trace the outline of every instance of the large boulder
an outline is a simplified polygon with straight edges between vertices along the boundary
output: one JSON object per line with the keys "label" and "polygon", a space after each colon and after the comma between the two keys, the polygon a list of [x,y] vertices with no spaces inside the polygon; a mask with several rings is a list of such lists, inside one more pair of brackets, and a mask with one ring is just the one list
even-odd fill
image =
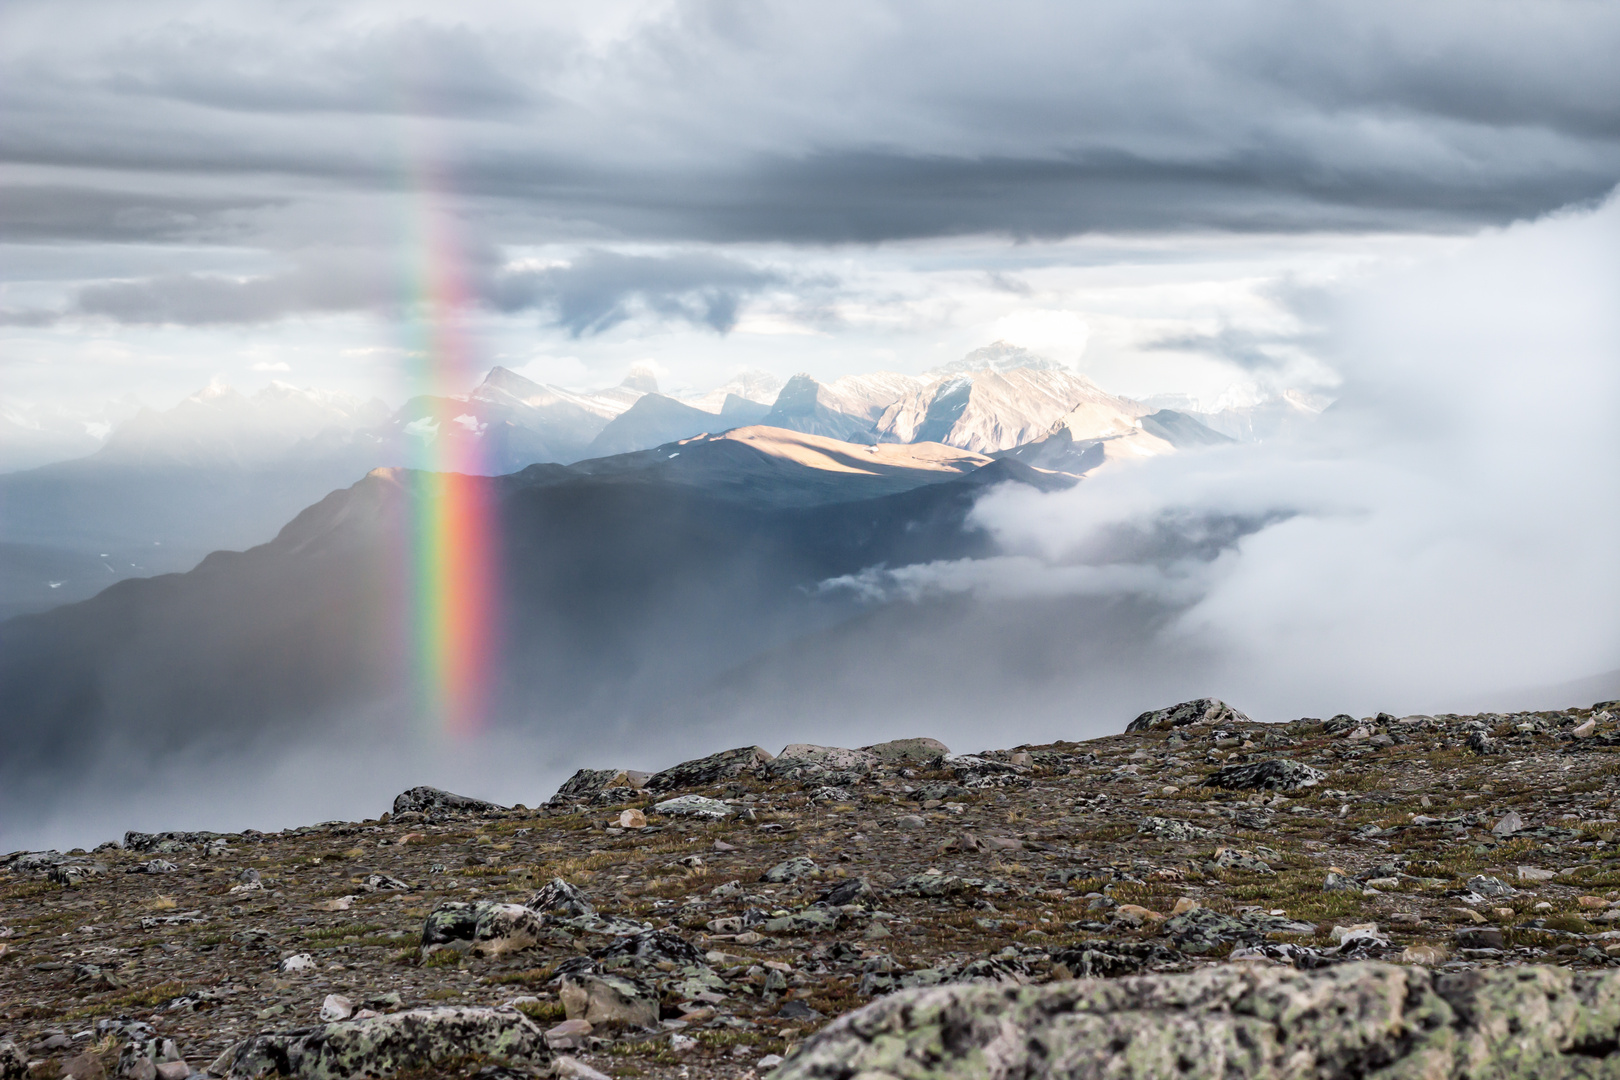
{"label": "large boulder", "polygon": [[580,769],[559,787],[548,803],[553,806],[629,801],[643,787],[653,774],[635,770],[613,769]]}
{"label": "large boulder", "polygon": [[849,772],[865,774],[878,764],[879,757],[870,751],[810,744],[788,744],[776,757],[770,766],[771,773],[782,773],[790,770],[807,768],[827,772]]}
{"label": "large boulder", "polygon": [[1192,725],[1212,725],[1251,722],[1248,716],[1219,700],[1206,698],[1180,703],[1165,709],[1145,712],[1129,723],[1125,731],[1132,732],[1177,728]]}
{"label": "large boulder", "polygon": [[392,810],[394,814],[413,812],[432,814],[468,814],[504,810],[497,804],[427,786],[418,786],[403,792],[394,799]]}
{"label": "large boulder", "polygon": [[25,1080],[29,1075],[28,1060],[24,1053],[13,1041],[0,1041],[0,1080]]}
{"label": "large boulder", "polygon": [[1288,791],[1315,786],[1326,778],[1326,773],[1302,763],[1285,759],[1271,759],[1262,761],[1225,765],[1203,782],[1207,786],[1234,789]]}
{"label": "large boulder", "polygon": [[339,1021],[297,1031],[263,1033],[236,1044],[214,1061],[207,1072],[231,1080],[267,1080],[272,1077],[289,1077],[298,1080],[347,1080],[351,1078],[387,1076],[406,1069],[426,1071],[474,1057],[515,1068],[536,1070],[550,1066],[551,1057],[542,1028],[518,1011],[485,1007],[442,1007],[411,1010],[359,1020]]}
{"label": "large boulder", "polygon": [[885,764],[928,764],[939,760],[950,753],[949,748],[939,740],[923,737],[893,740],[861,748]]}
{"label": "large boulder", "polygon": [[617,1025],[653,1029],[658,1028],[660,1008],[659,998],[653,990],[636,980],[620,975],[564,974],[560,980],[559,998],[569,1020],[584,1020],[593,1025]]}
{"label": "large boulder", "polygon": [[644,786],[647,791],[658,794],[684,789],[707,786],[736,778],[746,772],[752,772],[773,760],[773,755],[761,747],[751,746],[723,751],[701,758],[684,762],[656,773],[647,780]]}
{"label": "large boulder", "polygon": [[1620,972],[1576,972],[1547,966],[1437,974],[1426,969],[1365,962],[1307,972],[1281,967],[1234,963],[1184,974],[1059,981],[1034,988],[978,983],[896,992],[837,1020],[806,1041],[772,1076],[772,1080],[947,1080],[1145,1080],[1176,1076],[1238,1080],[1306,1080],[1486,1078],[1556,1080],[1620,1075]]}
{"label": "large boulder", "polygon": [[494,956],[529,948],[536,944],[544,932],[543,918],[535,911],[522,905],[484,901],[443,903],[425,918],[420,948],[424,956],[443,949]]}
{"label": "large boulder", "polygon": [[534,911],[553,914],[564,919],[594,915],[594,908],[582,891],[560,878],[553,878],[530,898],[526,906]]}

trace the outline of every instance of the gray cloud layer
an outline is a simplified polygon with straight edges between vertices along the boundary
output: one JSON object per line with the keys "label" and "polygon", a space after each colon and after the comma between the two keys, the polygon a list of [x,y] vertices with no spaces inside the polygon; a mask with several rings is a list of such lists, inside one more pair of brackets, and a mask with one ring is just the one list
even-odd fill
{"label": "gray cloud layer", "polygon": [[[537,311],[576,338],[599,334],[642,312],[724,333],[733,327],[743,298],[786,280],[783,274],[719,254],[699,252],[636,256],[589,248],[568,264],[537,269],[508,269],[498,265],[495,251],[471,252],[470,290],[475,301],[502,312]],[[247,277],[186,273],[94,284],[81,288],[65,310],[0,309],[0,325],[43,326],[78,317],[97,317],[128,325],[164,324],[190,326],[263,323],[298,314],[380,310],[396,306],[411,288],[385,254],[366,249],[325,249],[296,252],[292,268],[280,273]]]}
{"label": "gray cloud layer", "polygon": [[[390,7],[157,3],[10,6],[0,87],[2,206],[41,184],[82,194],[52,202],[52,212],[0,220],[4,239],[209,235],[208,214],[122,218],[105,210],[157,175],[207,180],[208,198],[233,203],[274,175],[301,178],[285,195],[320,205],[337,191],[383,192],[414,184],[424,161],[511,241],[568,235],[696,241],[860,241],[979,232],[1052,237],[1090,230],[1453,228],[1526,216],[1607,192],[1620,173],[1620,10],[1608,4],[1320,2],[1284,7],[1250,2],[1016,3],[980,8],[904,2],[815,5],[686,0],[616,36],[586,38],[583,19],[476,6],[423,16]],[[272,215],[261,242],[277,247]]]}

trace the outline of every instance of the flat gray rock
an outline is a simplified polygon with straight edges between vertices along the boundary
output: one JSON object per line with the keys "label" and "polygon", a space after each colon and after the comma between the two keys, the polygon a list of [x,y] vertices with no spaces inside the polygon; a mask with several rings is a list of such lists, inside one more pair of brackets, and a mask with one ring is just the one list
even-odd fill
{"label": "flat gray rock", "polygon": [[473,1057],[485,1058],[491,1063],[529,1069],[549,1066],[552,1057],[541,1028],[519,1011],[484,1007],[443,1007],[417,1009],[360,1020],[334,1022],[296,1031],[263,1033],[238,1043],[215,1060],[208,1070],[211,1075],[236,1080],[267,1080],[271,1077],[290,1077],[299,1080],[347,1080],[351,1078],[386,1076],[405,1069],[425,1070]]}
{"label": "flat gray rock", "polygon": [[1206,780],[1205,785],[1228,789],[1290,791],[1317,785],[1327,777],[1325,772],[1302,763],[1286,759],[1272,759],[1224,766]]}
{"label": "flat gray rock", "polygon": [[1166,708],[1142,713],[1126,727],[1126,731],[1131,732],[1177,728],[1192,725],[1212,725],[1226,723],[1249,722],[1248,716],[1217,699],[1196,699]]}
{"label": "flat gray rock", "polygon": [[1425,969],[1376,963],[1353,963],[1313,972],[1249,964],[1218,966],[1186,974],[1074,980],[1024,987],[979,983],[899,991],[839,1019],[811,1038],[771,1076],[773,1080],[1155,1080],[1168,1077],[1232,1080],[1399,1080],[1510,1080],[1558,1080],[1620,1076],[1620,972],[1578,973],[1550,967],[1480,970],[1441,975]]}
{"label": "flat gray rock", "polygon": [[505,809],[497,804],[427,786],[419,786],[403,792],[395,798],[392,808],[394,814],[409,812],[432,813],[480,813]]}
{"label": "flat gray rock", "polygon": [[951,753],[949,748],[938,740],[924,737],[893,740],[861,748],[883,762],[892,764],[904,762],[916,764],[936,761]]}
{"label": "flat gray rock", "polygon": [[750,746],[723,751],[676,765],[652,775],[643,786],[647,791],[658,794],[689,788],[706,786],[735,778],[746,772],[751,772],[773,761],[773,755],[759,746]]}

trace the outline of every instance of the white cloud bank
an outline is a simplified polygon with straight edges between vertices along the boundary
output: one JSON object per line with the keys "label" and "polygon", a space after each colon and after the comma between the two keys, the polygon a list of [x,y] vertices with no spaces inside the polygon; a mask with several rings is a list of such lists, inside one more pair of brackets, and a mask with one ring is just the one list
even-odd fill
{"label": "white cloud bank", "polygon": [[[1258,715],[1274,718],[1344,709],[1445,709],[1487,704],[1518,688],[1550,686],[1620,669],[1620,198],[1612,196],[1604,205],[1490,233],[1445,257],[1423,260],[1340,293],[1326,317],[1329,347],[1345,379],[1341,398],[1303,440],[1157,459],[1105,473],[1061,494],[1042,494],[1010,484],[982,501],[976,515],[1010,554],[1001,560],[871,572],[841,585],[913,600],[934,593],[969,593],[986,600],[1116,593],[1142,595],[1181,607],[1159,644],[1213,657],[1208,680]],[[1222,544],[1223,523],[1236,520],[1241,537]]]}

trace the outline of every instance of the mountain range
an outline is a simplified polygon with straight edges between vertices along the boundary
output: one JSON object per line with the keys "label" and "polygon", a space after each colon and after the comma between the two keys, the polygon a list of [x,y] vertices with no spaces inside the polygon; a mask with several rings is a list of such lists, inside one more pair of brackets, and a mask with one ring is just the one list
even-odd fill
{"label": "mountain range", "polygon": [[[166,411],[141,409],[114,427],[99,449],[87,456],[0,475],[0,617],[82,600],[119,579],[188,570],[211,551],[247,548],[265,541],[300,510],[378,467],[410,467],[431,460],[478,461],[487,475],[508,474],[538,463],[564,464],[631,453],[687,438],[757,424],[854,444],[930,443],[1014,458],[1033,467],[1079,474],[1111,461],[1277,430],[1283,420],[1314,415],[1298,402],[1271,403],[1246,430],[1230,414],[1215,418],[1159,409],[1106,393],[1082,375],[1001,342],[923,377],[882,371],[821,382],[801,373],[783,384],[765,372],[745,372],[703,394],[664,395],[651,371],[637,367],[620,385],[584,392],[538,383],[498,366],[469,394],[451,398],[417,397],[392,411],[382,403],[274,383],[250,396],[213,385]],[[1210,425],[1216,418],[1236,434],[1223,436]]]}

